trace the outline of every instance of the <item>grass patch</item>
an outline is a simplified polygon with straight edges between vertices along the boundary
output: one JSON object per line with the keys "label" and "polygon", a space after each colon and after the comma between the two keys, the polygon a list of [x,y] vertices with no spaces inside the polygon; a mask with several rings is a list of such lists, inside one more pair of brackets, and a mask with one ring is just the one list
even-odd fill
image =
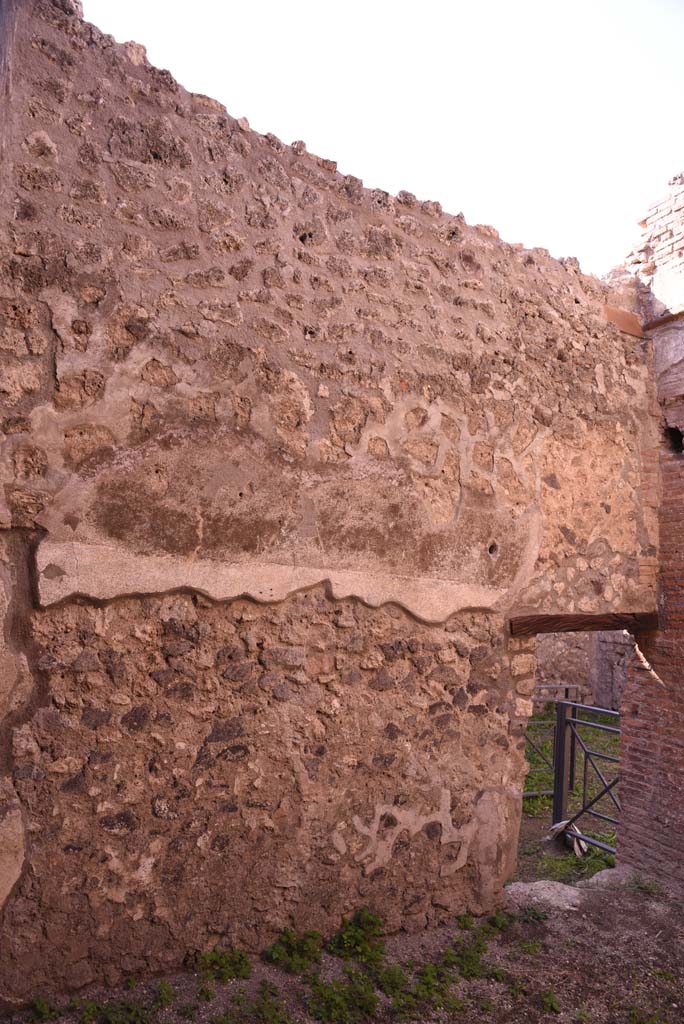
{"label": "grass patch", "polygon": [[248,1012],[257,1024],[291,1024],[292,1019],[281,999],[280,994],[276,986],[266,981],[262,981],[259,985],[255,1000],[250,1004]]}
{"label": "grass patch", "polygon": [[552,809],[552,796],[534,796],[534,797],[524,797],[523,810],[525,815],[537,818],[546,817],[550,818]]}
{"label": "grass patch", "polygon": [[194,1003],[188,1003],[178,1006],[176,1012],[179,1017],[183,1020],[192,1022],[196,1020],[198,1014],[199,1008],[198,1004]]}
{"label": "grass patch", "polygon": [[[590,878],[599,871],[616,866],[614,855],[597,847],[589,845],[588,850],[582,857],[578,857],[570,850],[563,854],[545,853],[541,854],[538,860],[539,877],[562,882],[569,884],[582,879]],[[599,833],[595,836],[602,841],[612,844],[615,840],[614,833]]]}
{"label": "grass patch", "polygon": [[638,875],[634,875],[627,884],[627,888],[634,892],[655,895],[663,895],[663,890],[661,885],[657,881]]}
{"label": "grass patch", "polygon": [[216,992],[206,980],[198,986],[197,993],[197,997],[201,1002],[210,1003],[216,998]]}
{"label": "grass patch", "polygon": [[524,923],[538,923],[546,921],[549,916],[549,912],[540,908],[534,904],[530,904],[521,910],[518,916],[520,921]]}

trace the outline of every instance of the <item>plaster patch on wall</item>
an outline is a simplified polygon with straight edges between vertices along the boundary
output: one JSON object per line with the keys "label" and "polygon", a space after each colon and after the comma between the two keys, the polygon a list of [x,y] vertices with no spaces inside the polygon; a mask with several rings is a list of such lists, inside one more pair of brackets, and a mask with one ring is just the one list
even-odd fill
{"label": "plaster patch on wall", "polygon": [[440,793],[439,808],[435,811],[423,813],[409,806],[382,804],[375,805],[372,822],[367,826],[358,815],[353,818],[353,824],[357,831],[368,838],[368,845],[357,857],[358,862],[364,863],[364,873],[369,874],[389,863],[395,843],[404,832],[411,838],[424,829],[428,834],[431,827],[438,836],[441,844],[460,843],[457,859],[449,864],[451,874],[465,865],[476,826],[475,818],[471,818],[465,826],[459,828],[454,826],[451,816],[451,794],[449,788],[442,788]]}
{"label": "plaster patch on wall", "polygon": [[391,602],[401,606],[425,622],[441,622],[463,608],[494,609],[505,594],[504,590],[455,584],[448,580],[397,576],[251,562],[228,564],[206,560],[193,561],[166,556],[133,555],[125,548],[119,546],[63,544],[47,541],[40,545],[37,559],[40,576],[40,597],[43,605],[48,606],[77,595],[103,600],[139,593],[160,593],[184,589],[196,590],[215,600],[227,600],[241,596],[249,596],[260,602],[280,601],[295,592],[325,581],[329,583],[331,596],[337,599],[355,596],[373,608]]}

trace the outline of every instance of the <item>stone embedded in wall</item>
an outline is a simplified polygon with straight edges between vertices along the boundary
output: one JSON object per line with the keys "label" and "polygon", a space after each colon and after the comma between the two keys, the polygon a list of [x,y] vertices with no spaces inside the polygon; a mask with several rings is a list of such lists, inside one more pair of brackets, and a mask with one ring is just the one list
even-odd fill
{"label": "stone embedded in wall", "polygon": [[21,807],[13,786],[8,780],[0,779],[0,913],[19,878],[23,867],[25,852],[25,838]]}

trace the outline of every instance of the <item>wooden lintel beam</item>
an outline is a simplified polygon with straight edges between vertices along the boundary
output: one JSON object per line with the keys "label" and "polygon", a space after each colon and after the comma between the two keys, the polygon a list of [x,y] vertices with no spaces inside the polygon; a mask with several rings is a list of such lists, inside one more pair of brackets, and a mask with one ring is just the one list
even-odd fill
{"label": "wooden lintel beam", "polygon": [[639,613],[573,614],[560,614],[554,615],[544,614],[513,616],[509,621],[511,635],[517,637],[535,635],[541,633],[548,633],[580,631],[626,630],[632,633],[651,632],[658,628],[658,612],[643,612]]}

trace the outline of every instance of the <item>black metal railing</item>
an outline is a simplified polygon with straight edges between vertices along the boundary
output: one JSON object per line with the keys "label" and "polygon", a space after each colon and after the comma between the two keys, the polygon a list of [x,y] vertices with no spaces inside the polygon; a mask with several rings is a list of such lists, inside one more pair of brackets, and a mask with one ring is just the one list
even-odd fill
{"label": "black metal railing", "polygon": [[[566,822],[565,831],[571,830],[574,836],[609,853],[615,853],[614,834],[621,809],[619,794],[619,712],[570,700],[566,689],[565,699],[555,700],[553,714],[535,715],[528,723],[526,730],[527,757],[530,764],[524,798],[552,798],[552,825]],[[601,829],[588,827],[589,820],[602,823]]]}
{"label": "black metal railing", "polygon": [[[523,794],[523,798],[549,797],[553,796],[554,788],[530,788],[530,782],[539,786],[553,787],[556,716],[554,711],[553,715],[534,716],[528,721],[525,731],[525,736],[529,766],[525,790]],[[547,684],[538,687],[531,697],[536,707],[545,707],[551,703],[554,709],[559,699],[569,700],[571,696],[578,696],[580,688],[578,684]],[[574,789],[575,747],[575,740],[573,736],[571,743],[570,787]]]}
{"label": "black metal railing", "polygon": [[[556,715],[553,758],[554,780],[552,818],[554,824],[566,821],[566,833],[574,825],[574,835],[587,843],[614,854],[615,846],[596,836],[586,834],[578,824],[587,815],[613,827],[617,826],[621,809],[618,788],[620,780],[619,767],[619,712],[566,700],[556,702]],[[577,760],[578,756],[582,763],[581,786],[577,793]],[[610,738],[599,747],[597,743],[590,745],[592,735]]]}

